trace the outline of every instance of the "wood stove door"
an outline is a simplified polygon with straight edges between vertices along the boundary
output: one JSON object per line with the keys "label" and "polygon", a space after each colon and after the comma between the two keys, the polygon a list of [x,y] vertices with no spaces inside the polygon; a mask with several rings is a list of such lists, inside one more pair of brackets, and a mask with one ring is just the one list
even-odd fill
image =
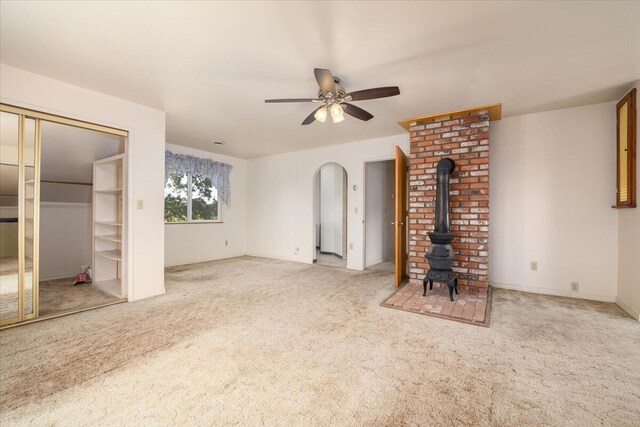
{"label": "wood stove door", "polygon": [[394,223],[395,233],[395,286],[398,287],[406,276],[407,252],[406,250],[407,236],[407,160],[406,155],[397,145],[395,148],[395,219]]}

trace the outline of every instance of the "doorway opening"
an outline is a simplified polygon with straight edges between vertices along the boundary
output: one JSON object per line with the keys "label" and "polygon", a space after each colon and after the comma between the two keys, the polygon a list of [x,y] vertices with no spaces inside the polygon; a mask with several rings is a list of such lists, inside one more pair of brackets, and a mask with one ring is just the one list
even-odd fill
{"label": "doorway opening", "polygon": [[345,169],[341,165],[332,162],[324,165],[317,170],[314,176],[314,255],[314,262],[323,265],[346,268],[347,262],[347,193],[348,177]]}
{"label": "doorway opening", "polygon": [[386,267],[393,269],[395,257],[395,160],[384,160],[365,163],[365,268],[374,268]]}
{"label": "doorway opening", "polygon": [[[39,316],[48,316],[71,310],[77,310],[116,302],[125,296],[117,279],[121,260],[121,236],[120,227],[103,225],[93,221],[101,219],[105,212],[117,211],[122,202],[122,181],[118,182],[124,142],[120,136],[49,122],[43,122],[41,132],[39,269]],[[89,273],[85,280],[76,280],[76,275],[83,272]]]}
{"label": "doorway opening", "polygon": [[[364,162],[365,206],[363,225],[364,246],[363,263],[363,269],[375,266],[382,269],[393,266],[394,276],[394,284],[397,288],[407,279],[408,263],[408,226],[409,221],[408,206],[409,195],[408,190],[408,173],[407,158],[400,146],[395,146],[392,160],[386,159]],[[393,242],[393,256],[389,255],[390,248],[387,242]],[[393,239],[386,225],[392,227]],[[384,260],[393,261],[386,264]]]}

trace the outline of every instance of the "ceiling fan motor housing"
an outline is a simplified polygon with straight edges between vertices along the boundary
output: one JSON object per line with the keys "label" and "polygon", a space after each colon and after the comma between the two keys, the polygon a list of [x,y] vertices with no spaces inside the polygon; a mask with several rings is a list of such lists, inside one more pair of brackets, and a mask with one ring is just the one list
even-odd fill
{"label": "ceiling fan motor housing", "polygon": [[346,90],[338,83],[339,79],[335,77],[335,93],[330,91],[324,92],[320,89],[318,92],[318,98],[323,100],[327,100],[334,99],[340,102],[347,96]]}

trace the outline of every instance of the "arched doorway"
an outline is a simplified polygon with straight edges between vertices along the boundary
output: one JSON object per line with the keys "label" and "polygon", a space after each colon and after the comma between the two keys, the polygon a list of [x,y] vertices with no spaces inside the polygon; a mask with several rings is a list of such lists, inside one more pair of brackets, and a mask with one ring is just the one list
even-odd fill
{"label": "arched doorway", "polygon": [[347,256],[347,187],[348,176],[345,169],[337,163],[331,162],[319,167],[314,176],[314,210],[314,261],[322,265],[346,268]]}

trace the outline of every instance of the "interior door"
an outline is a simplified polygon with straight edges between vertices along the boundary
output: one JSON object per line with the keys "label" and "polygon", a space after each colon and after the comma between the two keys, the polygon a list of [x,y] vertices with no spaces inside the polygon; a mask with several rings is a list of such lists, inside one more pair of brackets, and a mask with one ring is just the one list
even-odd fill
{"label": "interior door", "polygon": [[394,224],[395,228],[395,286],[398,287],[406,275],[407,254],[406,250],[407,236],[407,162],[406,155],[397,145],[395,148],[395,220]]}

